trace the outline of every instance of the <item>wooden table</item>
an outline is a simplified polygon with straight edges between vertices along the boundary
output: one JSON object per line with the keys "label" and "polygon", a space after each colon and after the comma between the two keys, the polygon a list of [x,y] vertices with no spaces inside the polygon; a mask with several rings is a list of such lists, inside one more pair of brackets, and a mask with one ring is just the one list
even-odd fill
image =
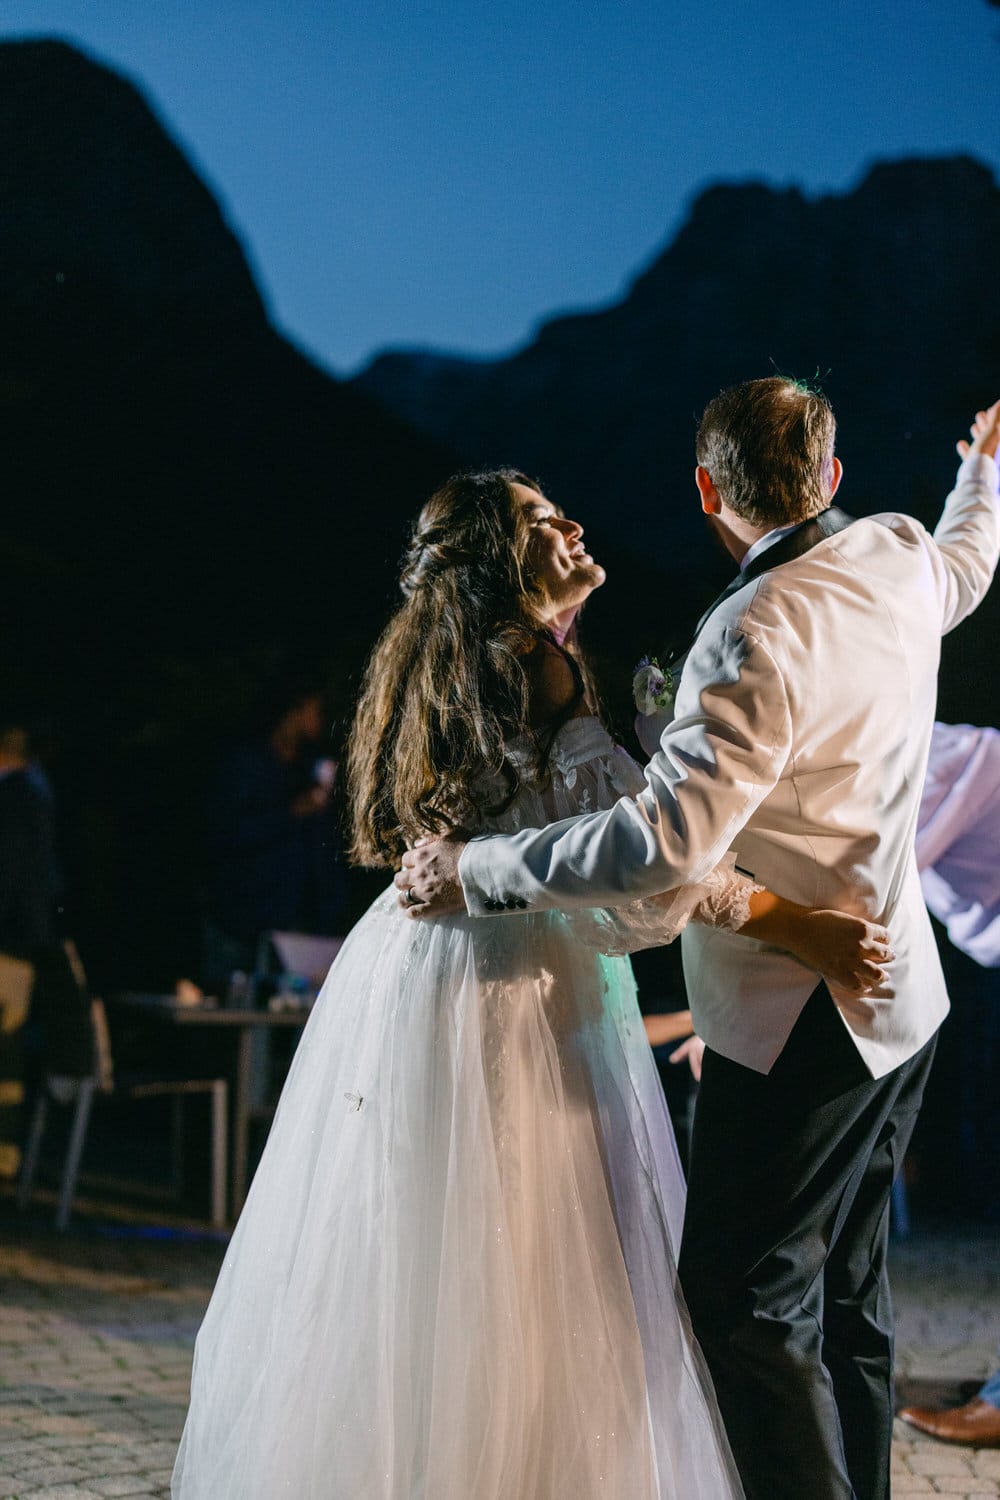
{"label": "wooden table", "polygon": [[133,1020],[140,1019],[154,1025],[195,1030],[209,1028],[232,1037],[235,1044],[230,1072],[231,1124],[230,1180],[232,1218],[237,1219],[246,1197],[250,1129],[253,1117],[251,1105],[252,1059],[252,1036],[262,1029],[303,1029],[310,1012],[304,1008],[291,1010],[241,1009],[201,1004],[181,1005],[173,995],[126,992],[113,996],[109,1004]]}

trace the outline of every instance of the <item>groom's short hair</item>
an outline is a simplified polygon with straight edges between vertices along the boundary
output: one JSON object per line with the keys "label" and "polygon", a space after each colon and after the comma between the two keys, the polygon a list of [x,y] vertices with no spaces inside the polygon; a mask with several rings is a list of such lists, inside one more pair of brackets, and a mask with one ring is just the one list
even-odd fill
{"label": "groom's short hair", "polygon": [[707,471],[726,506],[753,525],[771,528],[803,521],[828,507],[829,503],[836,425],[831,405],[823,395],[790,378],[778,376],[749,381],[722,391],[705,409],[696,438],[697,462]]}

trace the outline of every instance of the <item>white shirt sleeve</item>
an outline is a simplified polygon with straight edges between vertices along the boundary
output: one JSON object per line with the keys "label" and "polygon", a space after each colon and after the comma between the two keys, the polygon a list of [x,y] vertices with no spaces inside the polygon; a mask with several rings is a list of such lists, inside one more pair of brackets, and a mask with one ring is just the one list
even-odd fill
{"label": "white shirt sleeve", "polygon": [[943,603],[943,633],[947,633],[973,612],[988,590],[1000,555],[1000,507],[998,503],[998,466],[992,458],[983,454],[972,454],[960,467],[955,488],[947,498],[942,517],[933,534],[942,569]]}

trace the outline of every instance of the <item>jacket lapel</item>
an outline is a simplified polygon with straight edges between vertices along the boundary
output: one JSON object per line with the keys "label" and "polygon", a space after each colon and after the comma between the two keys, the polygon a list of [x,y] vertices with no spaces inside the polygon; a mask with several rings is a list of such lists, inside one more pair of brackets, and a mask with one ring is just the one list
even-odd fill
{"label": "jacket lapel", "polygon": [[846,528],[854,519],[835,506],[828,509],[806,522],[758,555],[726,588],[713,602],[699,620],[694,635],[695,640],[715,610],[729,597],[755,578],[803,555],[824,539]]}

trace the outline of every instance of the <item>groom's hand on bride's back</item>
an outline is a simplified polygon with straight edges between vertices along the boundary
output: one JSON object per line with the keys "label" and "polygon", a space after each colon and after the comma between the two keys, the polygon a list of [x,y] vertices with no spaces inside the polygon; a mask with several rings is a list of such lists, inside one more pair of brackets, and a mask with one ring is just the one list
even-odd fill
{"label": "groom's hand on bride's back", "polygon": [[467,842],[459,835],[420,839],[414,847],[403,855],[401,868],[394,878],[399,904],[412,919],[423,919],[466,911],[463,891],[458,876],[458,863]]}

